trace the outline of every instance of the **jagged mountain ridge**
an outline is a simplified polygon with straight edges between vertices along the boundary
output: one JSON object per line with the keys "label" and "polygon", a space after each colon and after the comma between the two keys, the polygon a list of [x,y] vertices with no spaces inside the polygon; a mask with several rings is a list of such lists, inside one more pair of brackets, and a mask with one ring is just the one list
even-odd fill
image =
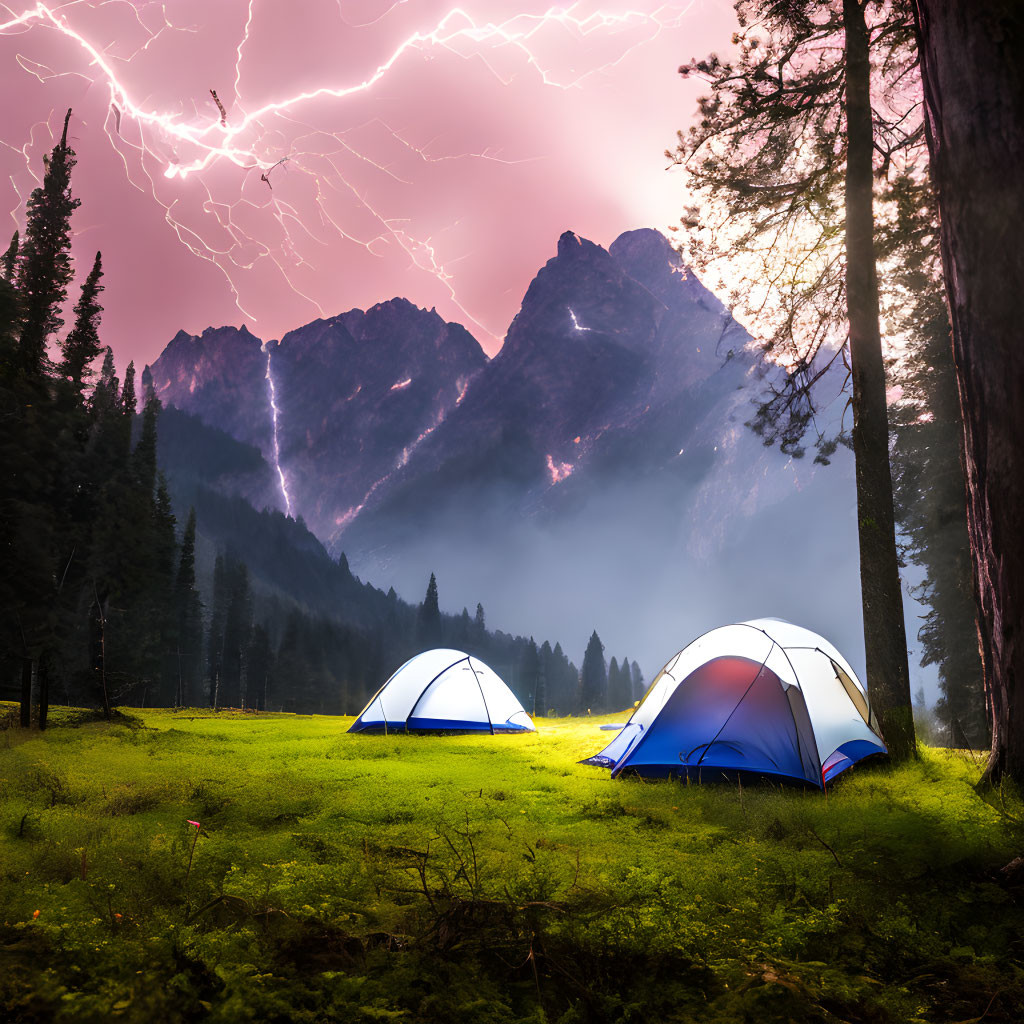
{"label": "jagged mountain ridge", "polygon": [[[322,536],[338,528],[338,521],[382,476],[401,465],[422,435],[434,428],[460,399],[471,379],[488,361],[477,341],[463,328],[397,297],[364,311],[355,309],[326,320],[318,320],[265,344],[243,328],[210,328],[197,337],[180,332],[151,367],[155,389],[163,403],[193,414],[207,424],[259,449],[267,462],[282,469],[275,506],[301,516]],[[255,500],[254,490],[242,481],[235,481],[236,492]]]}
{"label": "jagged mountain ridge", "polygon": [[[399,298],[306,325],[265,346],[244,328],[210,328],[198,338],[179,333],[151,369],[161,399],[258,448],[282,472],[272,503],[301,517],[335,552],[344,548],[370,572],[386,564],[425,530],[443,529],[446,517],[490,523],[505,516],[563,516],[584,506],[592,492],[652,473],[670,479],[715,525],[691,541],[705,552],[724,540],[731,518],[783,498],[794,485],[793,468],[781,474],[744,430],[757,364],[744,329],[686,267],[661,232],[643,228],[621,234],[607,250],[568,231],[559,238],[556,253],[533,279],[499,353],[490,362],[467,330]],[[235,478],[220,488],[266,505],[266,486]],[[718,494],[704,479],[717,466]],[[728,508],[722,509],[722,489],[729,491]]]}
{"label": "jagged mountain ridge", "polygon": [[[371,552],[377,561],[387,560],[397,534],[414,537],[426,523],[458,515],[472,521],[474,509],[502,505],[512,514],[559,516],[586,503],[590,493],[653,473],[679,479],[682,490],[696,491],[713,461],[726,458],[726,446],[742,438],[751,460],[762,460],[760,444],[742,436],[742,424],[750,409],[749,383],[758,370],[746,332],[686,268],[663,235],[650,229],[626,232],[607,250],[568,231],[560,237],[556,254],[534,278],[498,354],[472,384],[463,401],[421,445],[414,460],[394,474],[368,500],[361,516],[334,542],[356,553]],[[757,485],[748,472],[733,488]]]}
{"label": "jagged mountain ridge", "polygon": [[[465,330],[399,299],[304,326],[267,346],[275,380],[280,461],[294,508],[335,554],[344,549],[359,574],[414,598],[435,569],[451,607],[481,601],[512,629],[584,639],[593,626],[627,635],[635,657],[672,630],[658,616],[714,624],[716,619],[782,613],[823,629],[829,606],[857,638],[856,565],[849,565],[852,478],[842,453],[824,485],[808,467],[764,448],[746,427],[760,369],[745,331],[687,269],[661,233],[643,229],[621,235],[607,250],[567,231],[531,284],[500,352],[489,362]],[[181,360],[153,364],[160,397],[226,429],[274,461],[268,381],[259,378],[253,352],[267,362],[257,340],[232,339],[245,355],[240,375],[227,359],[215,373],[222,333],[203,332],[195,387]],[[809,538],[820,556],[836,553],[831,589],[823,602],[795,585],[778,549],[765,556],[759,533],[767,523],[779,537]],[[787,582],[767,602],[748,586],[715,578],[715,566],[749,564]],[[715,583],[715,595],[680,593],[674,578],[699,573]],[[214,485],[257,501],[256,488],[235,476]],[[241,402],[264,413],[263,427],[236,411],[211,408]],[[602,558],[615,587],[590,572]],[[623,603],[623,595],[642,593],[645,599]],[[810,529],[792,523],[807,517]]]}
{"label": "jagged mountain ridge", "polygon": [[152,367],[155,389],[162,402],[197,416],[207,425],[223,431],[238,440],[256,446],[266,457],[270,453],[272,442],[272,422],[266,396],[266,357],[261,350],[262,343],[243,326],[237,329],[232,327],[206,328],[199,337],[181,331],[170,341]]}

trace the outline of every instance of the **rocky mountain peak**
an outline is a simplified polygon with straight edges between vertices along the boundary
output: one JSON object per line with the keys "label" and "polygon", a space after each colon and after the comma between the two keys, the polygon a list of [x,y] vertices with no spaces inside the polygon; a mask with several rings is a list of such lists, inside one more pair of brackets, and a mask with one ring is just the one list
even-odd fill
{"label": "rocky mountain peak", "polygon": [[571,260],[598,256],[603,253],[601,247],[567,229],[560,237],[557,244],[557,258],[561,260]]}
{"label": "rocky mountain peak", "polygon": [[520,310],[509,329],[499,358],[508,362],[541,350],[550,353],[583,346],[592,351],[598,343],[611,344],[639,352],[649,343],[654,327],[655,306],[660,305],[645,288],[625,272],[603,247],[569,230],[559,237],[556,253],[537,274],[529,286]]}
{"label": "rocky mountain peak", "polygon": [[664,261],[674,264],[681,264],[681,259],[678,253],[672,246],[668,238],[658,230],[650,228],[640,228],[623,232],[615,239],[609,248],[610,253],[617,259],[630,254],[635,258],[641,257]]}
{"label": "rocky mountain peak", "polygon": [[727,313],[726,308],[698,279],[666,236],[654,229],[645,228],[624,232],[609,246],[609,254],[628,274],[643,285],[668,306],[678,307],[680,303],[696,303],[712,313]]}
{"label": "rocky mountain peak", "polygon": [[192,335],[181,329],[180,329],[164,349],[165,353],[181,349],[193,345],[197,340],[196,336]]}

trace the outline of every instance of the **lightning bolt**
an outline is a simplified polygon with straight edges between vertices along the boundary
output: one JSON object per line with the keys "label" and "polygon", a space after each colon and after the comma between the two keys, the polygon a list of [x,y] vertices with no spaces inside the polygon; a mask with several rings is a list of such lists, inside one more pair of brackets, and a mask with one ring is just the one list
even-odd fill
{"label": "lightning bolt", "polygon": [[[233,78],[219,94],[215,82],[204,83],[204,105],[167,111],[132,86],[132,63],[166,33],[198,33],[197,27],[173,23],[163,3],[123,1],[146,38],[131,54],[117,55],[77,26],[77,14],[110,5],[115,0],[72,0],[60,4],[36,3],[0,20],[0,34],[20,34],[43,29],[56,32],[79,48],[88,61],[87,70],[59,71],[18,55],[20,67],[42,81],[69,73],[106,88],[110,101],[103,129],[123,164],[128,183],[156,200],[176,238],[196,257],[214,265],[224,276],[239,311],[251,322],[258,319],[243,296],[256,266],[265,266],[320,316],[328,315],[315,296],[316,254],[338,241],[354,243],[376,258],[392,245],[403,253],[411,266],[435,278],[467,320],[492,338],[498,337],[469,310],[456,293],[452,263],[441,258],[434,236],[416,237],[405,218],[393,216],[353,181],[344,164],[353,161],[377,175],[403,181],[384,159],[376,159],[357,141],[368,129],[383,136],[409,156],[425,164],[458,159],[520,164],[537,156],[506,157],[488,147],[468,152],[435,154],[435,139],[420,147],[377,117],[342,131],[328,131],[304,119],[303,112],[326,100],[343,102],[373,90],[413,54],[444,53],[466,61],[477,60],[504,86],[524,67],[550,89],[577,89],[591,77],[607,71],[669,27],[676,27],[693,3],[664,4],[656,9],[582,12],[579,4],[532,13],[518,13],[499,21],[484,20],[457,6],[433,23],[406,36],[364,77],[354,82],[329,82],[249,106],[242,95],[247,48],[258,16],[256,0],[248,0],[245,22],[236,47]],[[543,58],[545,33],[565,33],[578,43],[602,35],[622,44],[592,67],[560,72]],[[338,17],[351,30],[379,22],[408,1],[398,0],[376,18],[357,26],[346,21],[339,0]],[[270,171],[280,165],[274,187],[267,189]],[[198,223],[184,212],[199,206]],[[501,71],[512,57],[515,71]]]}
{"label": "lightning bolt", "polygon": [[272,370],[272,350],[270,342],[265,342],[263,346],[267,359],[265,379],[268,383],[268,397],[271,410],[272,426],[272,451],[274,466],[278,475],[280,488],[286,505],[286,515],[292,516],[292,505],[285,476],[280,459],[279,431],[278,427],[279,415],[279,408],[276,401],[276,388]]}
{"label": "lightning bolt", "polygon": [[592,328],[583,326],[580,324],[575,313],[572,309],[567,307],[571,318],[574,330],[579,331],[589,331],[593,330]]}

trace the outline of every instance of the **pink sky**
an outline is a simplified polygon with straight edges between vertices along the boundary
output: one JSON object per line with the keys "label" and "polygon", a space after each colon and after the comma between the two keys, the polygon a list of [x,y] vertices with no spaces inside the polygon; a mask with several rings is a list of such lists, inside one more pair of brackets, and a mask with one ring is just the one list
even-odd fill
{"label": "pink sky", "polygon": [[[434,0],[136,0],[97,0],[33,5],[9,2],[0,17],[0,187],[5,236],[23,224],[24,205],[69,105],[75,109],[70,134],[78,159],[73,188],[83,202],[74,219],[76,268],[84,275],[97,248],[105,253],[104,337],[119,361],[151,362],[177,330],[243,323],[264,340],[322,316],[400,295],[467,326],[491,354],[497,349],[533,275],[554,253],[558,235],[568,228],[607,246],[622,230],[645,226],[666,229],[683,211],[682,179],[665,169],[664,151],[692,117],[700,84],[681,81],[675,69],[689,57],[727,49],[735,21],[730,0],[586,2],[562,9],[529,0],[468,2],[457,9]],[[227,128],[221,127],[211,87],[227,109]],[[269,173],[272,190],[259,176],[281,156],[289,159]],[[111,105],[112,91],[120,114],[120,134]]]}

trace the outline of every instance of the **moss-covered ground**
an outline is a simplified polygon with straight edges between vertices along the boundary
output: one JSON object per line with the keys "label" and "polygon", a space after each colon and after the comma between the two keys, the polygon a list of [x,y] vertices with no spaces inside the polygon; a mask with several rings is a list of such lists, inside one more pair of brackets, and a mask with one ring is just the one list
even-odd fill
{"label": "moss-covered ground", "polygon": [[540,720],[533,736],[347,736],[350,719],[178,711],[131,712],[109,724],[57,709],[45,735],[9,727],[0,734],[0,1020],[224,1021],[667,1022],[1018,1022],[1024,1019],[1024,892],[998,870],[1024,850],[1024,808],[1016,795],[976,788],[982,769],[968,754],[925,749],[915,764],[856,768],[824,794],[776,788],[611,780],[604,770],[575,764],[609,740],[598,719]]}

